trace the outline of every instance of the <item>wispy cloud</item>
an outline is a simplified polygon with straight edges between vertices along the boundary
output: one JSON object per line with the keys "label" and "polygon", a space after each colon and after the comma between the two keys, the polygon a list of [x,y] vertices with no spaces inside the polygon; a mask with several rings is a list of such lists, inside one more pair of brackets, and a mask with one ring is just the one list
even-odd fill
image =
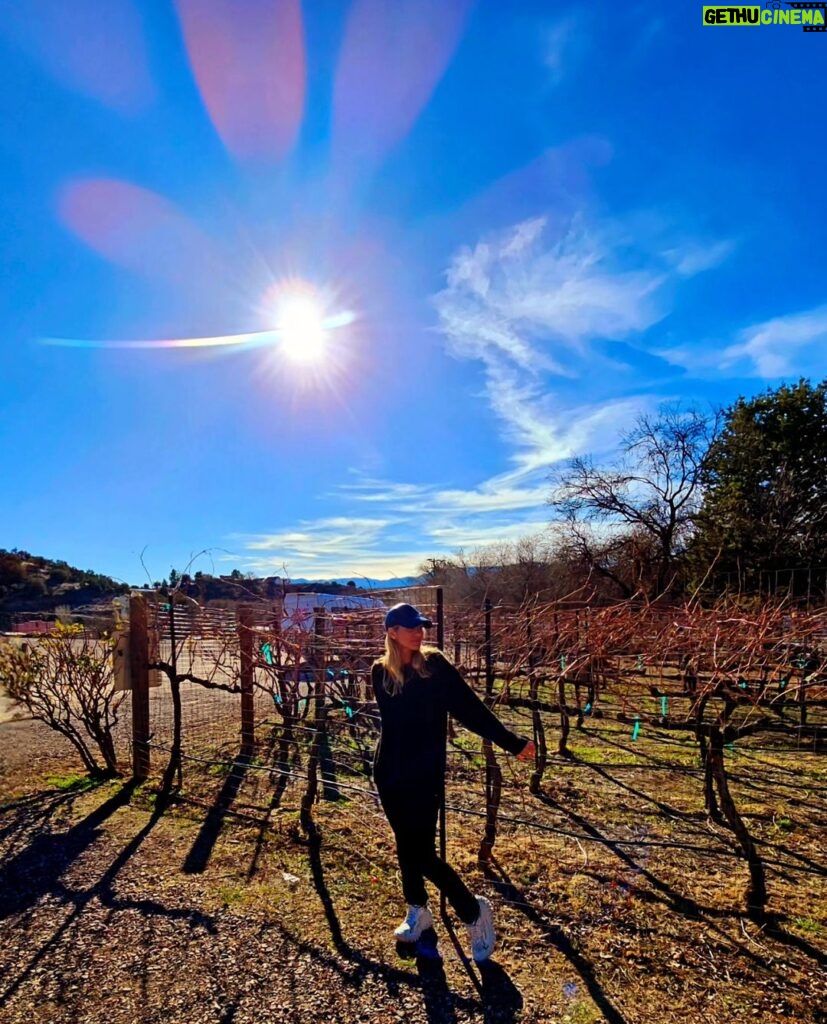
{"label": "wispy cloud", "polygon": [[434,298],[449,351],[460,357],[486,358],[502,353],[520,366],[532,370],[554,369],[559,366],[556,356],[562,347],[579,349],[585,339],[626,337],[631,332],[643,330],[659,320],[665,312],[655,293],[663,282],[663,271],[655,267],[623,268],[599,233],[577,218],[554,237],[549,237],[547,217],[539,217],[522,223],[502,234],[457,252],[447,272],[447,287]]}
{"label": "wispy cloud", "polygon": [[636,395],[590,400],[584,387],[579,401],[561,400],[560,383],[595,379],[599,368],[608,376],[618,371],[594,344],[602,340],[637,340],[670,311],[669,284],[717,264],[729,254],[729,244],[686,242],[664,246],[663,233],[653,229],[648,246],[639,225],[612,223],[594,227],[582,215],[562,224],[537,216],[457,250],[446,270],[446,287],[433,298],[447,352],[456,359],[479,362],[483,372],[483,399],[500,422],[502,439],[511,448],[510,466],[466,489],[444,481],[411,482],[352,471],[349,479],[337,484],[322,498],[353,514],[302,522],[294,528],[243,538],[250,569],[280,571],[283,564],[294,576],[330,577],[408,575],[428,558],[520,539],[547,529],[551,469],[578,452],[606,453],[637,416],[657,405],[657,396]]}
{"label": "wispy cloud", "polygon": [[381,518],[337,516],[301,521],[296,528],[258,535],[234,535],[228,539],[237,551],[229,557],[247,571],[265,575],[273,574],[320,579],[349,577],[386,578],[411,575],[433,551],[402,517],[386,516]]}
{"label": "wispy cloud", "polygon": [[723,350],[721,362],[722,369],[730,369],[746,359],[753,366],[757,375],[767,377],[783,375],[794,371],[794,363],[800,356],[802,350],[824,344],[827,339],[827,306],[822,306],[811,311],[775,318],[741,331],[737,342]]}
{"label": "wispy cloud", "polygon": [[359,476],[337,487],[333,497],[346,507],[382,507],[380,518],[356,514],[300,521],[295,527],[258,535],[235,535],[228,539],[235,549],[242,548],[242,567],[251,572],[318,578],[354,576],[381,578],[411,575],[429,558],[449,555],[461,547],[469,550],[539,532],[548,522],[543,510],[550,491],[546,468],[540,473],[513,472],[494,477],[469,491],[432,485],[423,486]]}
{"label": "wispy cloud", "polygon": [[455,358],[479,360],[484,370],[486,399],[502,424],[503,438],[516,449],[511,461],[523,473],[552,465],[583,449],[604,448],[652,400],[635,396],[574,408],[561,406],[554,379],[579,379],[609,365],[605,357],[597,354],[594,341],[635,339],[665,316],[670,309],[665,285],[720,262],[730,250],[729,244],[705,245],[687,241],[664,248],[654,236],[647,247],[644,233],[615,222],[594,228],[581,215],[560,226],[543,217],[526,220],[504,232],[461,249],[452,260],[446,274],[447,286],[434,299],[447,349]]}
{"label": "wispy cloud", "polygon": [[342,493],[358,501],[391,504],[399,502],[405,502],[428,495],[433,488],[428,485],[419,485],[385,480],[363,476],[353,471],[356,479],[348,482],[339,484],[336,489],[336,493]]}
{"label": "wispy cloud", "polygon": [[269,558],[238,555],[231,560],[245,571],[260,575],[278,575],[293,579],[305,578],[319,580],[341,579],[366,580],[384,580],[417,576],[419,567],[436,552],[424,546],[391,551],[379,548],[371,552],[355,552],[342,549],[338,556],[330,555],[311,561],[299,557],[285,558]]}
{"label": "wispy cloud", "polygon": [[533,493],[530,505],[515,510],[511,501],[494,508],[479,492],[444,491],[435,493],[422,504],[407,508],[408,520],[343,518],[341,523],[325,519],[301,522],[301,528],[263,535],[235,536],[230,539],[237,551],[227,558],[258,575],[285,574],[294,577],[329,578],[355,577],[384,578],[412,575],[428,558],[450,555],[458,549],[473,550],[539,533],[548,526],[542,510],[549,491],[547,486]]}
{"label": "wispy cloud", "polygon": [[674,347],[659,353],[666,359],[695,373],[764,378],[774,378],[792,374],[820,371],[825,365],[824,346],[827,341],[827,306],[821,306],[811,310],[778,317],[750,326],[739,331],[734,342],[723,346],[719,343],[689,347]]}
{"label": "wispy cloud", "polygon": [[524,486],[525,475],[509,473],[492,478],[471,489],[462,490],[442,487],[436,483],[432,485],[413,485],[372,478],[360,478],[356,481],[342,484],[336,488],[336,495],[358,502],[382,504],[402,517],[414,518],[429,514],[469,511],[480,512],[511,511],[535,507],[547,497],[547,486]]}
{"label": "wispy cloud", "polygon": [[731,255],[735,248],[735,242],[731,240],[724,240],[705,245],[697,243],[689,243],[685,246],[669,249],[664,252],[666,259],[673,264],[676,271],[681,276],[690,277],[707,270],[717,267]]}
{"label": "wispy cloud", "polygon": [[450,523],[434,527],[428,531],[439,549],[452,552],[462,548],[467,551],[515,541],[527,536],[541,533],[549,527],[548,518],[543,519],[536,517],[518,521],[504,519],[492,522],[490,518]]}
{"label": "wispy cloud", "polygon": [[257,535],[233,535],[229,540],[243,543],[246,550],[257,552],[276,552],[280,558],[288,559],[295,556],[312,561],[347,550],[352,551],[369,550],[392,523],[391,519],[360,518],[339,516],[299,522],[297,528]]}
{"label": "wispy cloud", "polygon": [[549,84],[556,85],[561,81],[571,61],[576,58],[578,37],[578,28],[576,16],[569,15],[551,24],[547,25],[541,35],[541,40],[543,61],[549,75]]}

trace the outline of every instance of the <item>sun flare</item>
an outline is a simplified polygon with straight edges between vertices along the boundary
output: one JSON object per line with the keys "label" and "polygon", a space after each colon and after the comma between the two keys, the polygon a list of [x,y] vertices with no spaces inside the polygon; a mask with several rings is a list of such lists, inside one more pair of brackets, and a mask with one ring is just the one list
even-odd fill
{"label": "sun flare", "polygon": [[283,367],[285,362],[301,369],[305,382],[333,379],[342,375],[347,361],[348,340],[353,341],[349,332],[341,330],[355,323],[355,314],[342,306],[341,297],[334,288],[317,286],[299,278],[287,278],[271,287],[264,300],[265,314],[272,327],[272,349]]}
{"label": "sun flare", "polygon": [[279,343],[285,357],[292,362],[304,364],[314,363],[324,358],[329,340],[329,332],[324,311],[316,300],[310,295],[295,294],[285,296],[279,306],[276,329],[279,339]]}
{"label": "sun flare", "polygon": [[177,338],[133,339],[88,339],[64,337],[46,337],[39,339],[42,344],[64,347],[161,350],[166,349],[198,349],[202,348],[236,350],[264,349],[274,370],[283,369],[286,362],[294,367],[293,379],[307,385],[341,380],[353,358],[355,334],[352,329],[358,318],[356,313],[342,304],[341,295],[331,287],[319,288],[299,278],[289,278],[272,286],[264,297],[259,313],[266,326],[262,329],[246,333]]}

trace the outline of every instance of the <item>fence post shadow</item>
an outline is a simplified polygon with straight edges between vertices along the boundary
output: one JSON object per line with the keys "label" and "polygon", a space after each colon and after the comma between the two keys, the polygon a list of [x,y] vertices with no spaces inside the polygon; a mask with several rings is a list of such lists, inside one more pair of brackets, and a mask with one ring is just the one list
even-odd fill
{"label": "fence post shadow", "polygon": [[205,819],[192,846],[183,863],[182,869],[185,874],[193,874],[202,873],[206,868],[221,830],[226,813],[232,805],[247,774],[252,760],[252,754],[243,752],[232,762],[231,769]]}
{"label": "fence post shadow", "polygon": [[[119,853],[97,881],[88,889],[72,890],[55,884],[58,875],[51,879],[49,888],[59,892],[62,899],[74,906],[55,931],[33,954],[30,960],[0,993],[0,1010],[31,975],[38,963],[42,962],[49,952],[57,947],[62,938],[70,933],[90,902],[95,899],[110,909],[133,909],[146,916],[153,915],[186,920],[192,925],[200,925],[215,935],[216,928],[212,918],[197,911],[169,908],[151,899],[121,899],[113,891],[113,882],[127,862],[132,858],[163,816],[165,810],[157,804],[149,819]],[[91,840],[97,836],[97,825],[116,810],[130,802],[136,783],[133,779],[96,811],[76,827],[91,834]],[[77,856],[89,844],[88,840],[73,856]],[[90,829],[90,820],[96,823]]]}
{"label": "fence post shadow", "polygon": [[[416,957],[417,976],[398,973],[397,980],[417,981],[422,993],[428,1021],[432,1024],[455,1024],[457,1019],[455,1010],[458,1005],[469,1010],[470,1001],[452,992],[448,986],[441,963],[422,957]],[[317,830],[307,841],[312,881],[321,902],[335,948],[339,955],[367,970],[383,975],[388,971],[385,965],[372,959],[353,947],[344,937],[339,919],[325,877],[325,871],[321,856],[322,838]],[[476,977],[472,975],[478,991],[483,992]],[[510,1024],[509,1018],[496,1018],[504,1024]],[[391,967],[392,974],[397,975],[397,971]]]}
{"label": "fence post shadow", "polygon": [[544,794],[539,792],[537,799],[541,802],[558,810],[613,853],[621,861],[634,871],[645,877],[652,886],[669,900],[673,910],[692,920],[700,917],[701,909],[693,898],[677,893],[674,889],[636,861],[634,857],[624,851],[618,843],[606,837],[585,818]]}
{"label": "fence post shadow", "polygon": [[30,908],[42,896],[52,890],[60,876],[97,838],[100,827],[112,814],[129,803],[137,784],[133,779],[119,786],[119,790],[83,819],[63,833],[38,833],[28,846],[0,867],[0,920]]}
{"label": "fence post shadow", "polygon": [[505,969],[494,960],[488,960],[478,965],[482,984],[482,997],[485,1022],[495,1021],[499,1024],[515,1024],[524,1004],[523,996]]}
{"label": "fence post shadow", "polygon": [[[515,1024],[524,1004],[523,996],[504,968],[494,958],[475,965],[480,976],[478,977],[456,933],[453,922],[447,912],[447,905],[441,907],[441,920],[447,932],[458,958],[466,971],[479,996],[485,1021],[500,1024]],[[495,860],[492,854],[491,861]]]}
{"label": "fence post shadow", "polygon": [[[780,943],[796,949],[808,956],[823,968],[827,967],[827,955],[804,939],[785,930],[781,926],[781,918],[777,915],[770,914],[764,928],[765,933]],[[827,1014],[824,1019],[827,1020]]]}

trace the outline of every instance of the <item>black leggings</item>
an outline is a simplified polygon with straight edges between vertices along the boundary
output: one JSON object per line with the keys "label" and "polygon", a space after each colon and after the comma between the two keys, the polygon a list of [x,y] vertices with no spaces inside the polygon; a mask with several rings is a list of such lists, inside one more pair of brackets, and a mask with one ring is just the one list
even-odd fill
{"label": "black leggings", "polygon": [[408,904],[421,906],[428,902],[424,879],[428,879],[443,893],[463,922],[472,923],[478,918],[479,908],[475,898],[452,867],[439,857],[436,851],[435,842],[439,803],[438,796],[408,788],[386,790],[382,788],[379,793],[382,805],[395,836],[404,898]]}

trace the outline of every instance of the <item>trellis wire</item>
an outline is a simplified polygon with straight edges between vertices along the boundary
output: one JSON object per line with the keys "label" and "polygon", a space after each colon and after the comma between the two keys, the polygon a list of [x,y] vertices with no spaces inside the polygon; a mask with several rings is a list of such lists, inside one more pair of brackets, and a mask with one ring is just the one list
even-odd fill
{"label": "trellis wire", "polygon": [[[713,706],[723,729],[751,728],[797,730],[798,745],[791,752],[803,754],[801,738],[810,729],[814,751],[821,737],[827,694],[822,676],[825,621],[823,613],[792,619],[781,609],[768,608],[749,618],[736,609],[655,609],[649,606],[527,605],[520,608],[444,609],[435,592],[389,594],[388,602],[405,596],[439,619],[444,646],[471,684],[480,690],[511,728],[550,743],[561,723],[559,761],[546,749],[528,793],[510,781],[493,810],[480,788],[481,808],[449,801],[448,810],[487,822],[558,834],[576,841],[635,847],[637,840],[581,835],[525,814],[503,812],[516,800],[527,804],[551,766],[704,774],[703,767],[652,760],[651,749],[680,750],[698,757],[697,728],[713,728],[715,721],[700,705]],[[316,609],[310,629],[284,629],[279,608],[260,605],[246,611],[244,621],[229,610],[209,614],[196,607],[179,608],[173,601],[152,608],[153,637],[149,661],[176,679],[181,695],[182,755],[189,764],[217,764],[307,787],[301,806],[310,813],[319,786],[376,802],[375,793],[340,776],[369,778],[372,747],[379,723],[370,687],[369,666],[383,644],[381,609]],[[239,748],[245,727],[239,720],[239,700],[243,687],[242,644],[250,651],[248,668],[254,752],[267,752],[271,765],[228,760]],[[576,762],[568,752],[579,727],[584,737],[611,742],[649,763]],[[170,749],[171,719],[166,683],[151,693],[150,728],[155,749]],[[450,772],[467,779],[481,778],[489,769],[449,744]],[[696,850],[687,844],[652,840],[649,845]],[[752,758],[741,739],[733,752]]]}

